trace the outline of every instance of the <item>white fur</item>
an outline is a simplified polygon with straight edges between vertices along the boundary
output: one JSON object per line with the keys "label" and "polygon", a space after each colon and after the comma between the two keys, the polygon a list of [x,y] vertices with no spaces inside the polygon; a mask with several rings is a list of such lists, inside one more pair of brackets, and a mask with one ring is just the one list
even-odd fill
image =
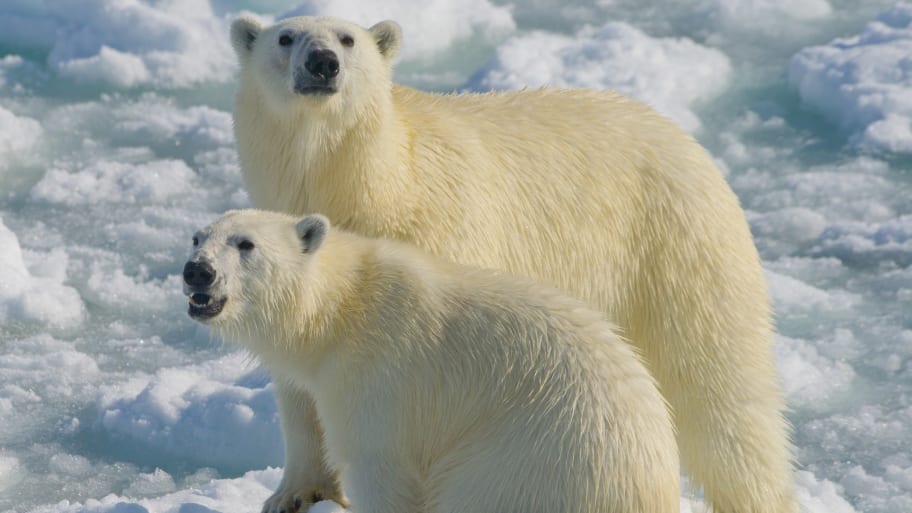
{"label": "white fur", "polygon": [[[391,83],[391,56],[379,51],[372,32],[343,21],[325,18],[295,18],[265,27],[248,20],[256,35],[251,51],[237,44],[241,68],[234,123],[243,172],[254,206],[298,214],[321,211],[338,226],[364,235],[402,240],[458,262],[505,270],[554,285],[605,311],[639,349],[673,410],[682,460],[695,485],[702,486],[717,513],[796,512],[784,403],[773,362],[770,311],[761,265],[739,203],[705,151],[690,136],[647,107],[611,92],[545,89],[503,93],[447,95],[427,94]],[[305,97],[292,93],[288,76],[301,62],[301,51],[284,61],[276,56],[275,38],[288,29],[304,40],[319,39],[341,54],[340,93],[327,97]],[[342,30],[355,35],[355,46],[344,49],[333,36]],[[302,457],[288,454],[292,465],[307,465]]]}
{"label": "white fur", "polygon": [[[316,237],[296,228],[297,219],[283,214],[249,210],[231,212],[197,234],[199,243],[190,260],[210,263],[219,277],[210,294],[227,299],[222,313],[205,322],[217,333],[250,349],[287,388],[311,392],[325,435],[327,463],[341,471],[341,481],[355,512],[521,513],[672,513],[679,509],[678,457],[671,421],[655,383],[630,346],[622,341],[602,315],[548,288],[519,279],[439,261],[412,247],[328,229]],[[307,444],[309,426],[283,423],[286,441]],[[301,223],[329,227],[324,217],[307,217]],[[256,249],[239,251],[236,240],[252,241]]]}

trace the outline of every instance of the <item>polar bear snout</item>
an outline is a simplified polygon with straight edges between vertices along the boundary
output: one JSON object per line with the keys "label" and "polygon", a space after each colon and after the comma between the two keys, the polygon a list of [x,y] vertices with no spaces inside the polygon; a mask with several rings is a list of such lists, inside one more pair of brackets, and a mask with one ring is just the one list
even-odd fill
{"label": "polar bear snout", "polygon": [[305,68],[313,77],[326,81],[337,76],[339,72],[339,61],[337,55],[332,50],[324,49],[311,51],[305,63]]}
{"label": "polar bear snout", "polygon": [[341,66],[338,56],[333,50],[319,48],[308,52],[303,66],[299,65],[294,71],[294,91],[302,95],[330,95],[337,92],[339,76],[341,71]]}
{"label": "polar bear snout", "polygon": [[217,273],[215,269],[208,262],[191,260],[186,263],[183,270],[184,290],[189,302],[188,315],[195,320],[202,322],[213,318],[221,313],[227,301],[227,297],[217,298],[212,295]]}
{"label": "polar bear snout", "polygon": [[191,287],[197,288],[200,287],[209,287],[214,283],[216,275],[216,271],[208,262],[199,262],[189,261],[184,265],[183,276],[184,282]]}

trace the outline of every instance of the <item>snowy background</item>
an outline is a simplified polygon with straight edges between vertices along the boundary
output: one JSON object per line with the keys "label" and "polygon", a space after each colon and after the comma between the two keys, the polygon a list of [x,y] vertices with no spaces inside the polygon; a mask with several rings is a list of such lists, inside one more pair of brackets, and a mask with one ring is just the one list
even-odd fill
{"label": "snowy background", "polygon": [[[236,68],[227,33],[230,20],[244,10],[269,18],[290,14],[335,14],[367,25],[391,17],[404,26],[405,46],[396,74],[400,82],[438,91],[504,89],[542,85],[617,89],[650,103],[694,133],[712,152],[744,205],[766,267],[777,314],[777,355],[794,422],[799,490],[805,512],[912,512],[912,5],[875,0],[594,0],[521,0],[508,6],[501,0],[312,0],[308,2],[268,0],[4,0],[0,5],[0,512],[255,513],[281,477],[282,446],[270,380],[230,347],[222,346],[186,316],[179,276],[194,230],[227,209],[247,205],[234,148],[230,114]],[[685,490],[683,511],[704,510],[699,490]]]}

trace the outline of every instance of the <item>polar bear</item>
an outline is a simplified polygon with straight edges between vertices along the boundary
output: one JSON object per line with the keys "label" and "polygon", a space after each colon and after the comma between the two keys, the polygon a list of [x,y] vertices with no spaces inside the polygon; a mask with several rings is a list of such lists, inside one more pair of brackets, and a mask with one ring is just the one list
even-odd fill
{"label": "polar bear", "polygon": [[[680,507],[679,471],[676,442],[666,405],[653,379],[628,343],[623,342],[602,314],[535,282],[446,262],[405,244],[332,230],[321,214],[298,218],[274,212],[243,210],[230,212],[194,235],[194,250],[182,273],[191,317],[207,325],[223,339],[239,342],[271,371],[276,382],[310,392],[324,430],[328,464],[341,470],[341,482],[355,512],[522,513],[673,513]],[[305,426],[284,426],[286,440],[311,433]]]}
{"label": "polar bear", "polygon": [[[703,488],[716,513],[790,513],[797,512],[784,403],[773,358],[769,301],[760,261],[739,202],[707,153],[694,139],[645,105],[608,91],[543,89],[481,94],[428,94],[392,83],[392,64],[401,46],[401,29],[389,20],[367,29],[335,18],[296,17],[267,26],[247,16],[234,21],[230,35],[241,65],[235,109],[235,131],[243,175],[254,206],[296,214],[322,212],[337,226],[360,234],[409,242],[450,260],[520,274],[557,287],[604,311],[639,349],[673,411],[682,462],[694,485]],[[289,489],[332,489],[332,470],[320,468],[319,432],[314,433],[315,442],[286,448],[286,478],[266,508],[289,503]],[[309,400],[280,385],[277,392],[284,416],[307,416]]]}

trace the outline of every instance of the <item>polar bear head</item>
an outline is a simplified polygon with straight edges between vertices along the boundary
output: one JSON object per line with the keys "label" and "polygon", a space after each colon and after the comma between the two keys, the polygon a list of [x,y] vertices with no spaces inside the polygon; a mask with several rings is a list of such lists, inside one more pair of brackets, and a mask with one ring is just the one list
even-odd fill
{"label": "polar bear head", "polygon": [[305,16],[289,18],[267,26],[248,15],[234,21],[231,27],[231,41],[239,59],[241,71],[241,87],[253,87],[275,112],[283,113],[300,109],[339,109],[355,107],[371,101],[371,88],[390,91],[392,62],[398,54],[402,39],[400,26],[392,21],[383,21],[367,29],[343,20],[327,17],[311,17]]}
{"label": "polar bear head", "polygon": [[306,315],[306,312],[282,312],[290,306],[303,307],[296,291],[315,288],[308,285],[317,253],[329,231],[329,222],[324,216],[316,215],[297,218],[278,213],[255,210],[239,210],[228,212],[215,222],[194,234],[192,254],[183,269],[183,290],[189,301],[189,315],[195,320],[231,334],[251,333],[254,328],[282,322],[282,313]]}

